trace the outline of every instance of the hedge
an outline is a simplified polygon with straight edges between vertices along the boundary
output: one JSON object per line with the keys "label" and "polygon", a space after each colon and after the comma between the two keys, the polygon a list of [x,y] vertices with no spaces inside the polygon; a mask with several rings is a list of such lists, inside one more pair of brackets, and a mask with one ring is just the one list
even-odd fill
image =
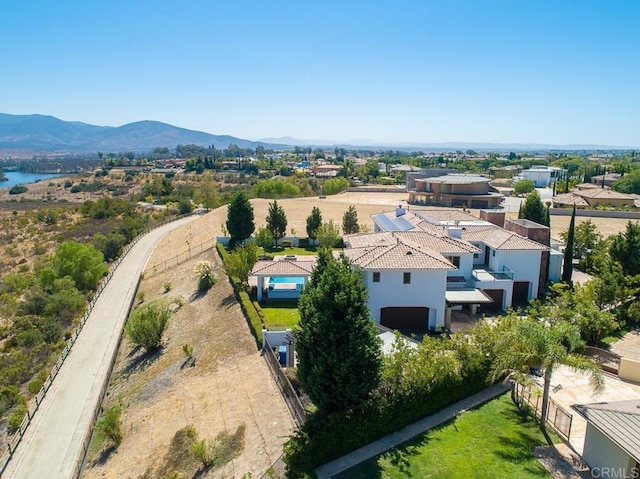
{"label": "hedge", "polygon": [[328,415],[317,412],[307,416],[306,422],[289,440],[285,445],[284,460],[291,478],[313,476],[313,470],[317,467],[385,436],[426,416],[433,414],[450,405],[481,390],[487,386],[487,368],[475,366],[465,371],[457,381],[446,381],[432,385],[430,390],[416,390],[413,394],[393,397],[375,397],[364,410],[352,415]]}
{"label": "hedge", "polygon": [[[261,348],[263,339],[262,330],[264,326],[261,314],[261,310],[257,310],[248,293],[243,288],[239,279],[239,278],[229,276],[229,279],[234,289],[236,296],[239,302],[250,330],[256,341],[258,348]],[[228,253],[223,245],[219,241],[216,245],[218,253],[222,260],[224,262],[228,255]]]}

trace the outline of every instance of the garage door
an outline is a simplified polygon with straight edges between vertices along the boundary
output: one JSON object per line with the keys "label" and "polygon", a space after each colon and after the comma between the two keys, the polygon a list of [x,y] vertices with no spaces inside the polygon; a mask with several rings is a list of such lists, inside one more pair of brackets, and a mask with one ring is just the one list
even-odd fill
{"label": "garage door", "polygon": [[513,303],[519,305],[526,304],[528,301],[529,286],[530,282],[517,281],[513,283]]}
{"label": "garage door", "polygon": [[487,290],[483,290],[483,292],[493,299],[493,303],[485,304],[481,305],[480,310],[483,311],[498,311],[502,309],[504,290],[500,289],[493,290],[489,289]]}
{"label": "garage door", "polygon": [[428,320],[429,308],[423,307],[388,307],[381,309],[381,324],[386,327],[392,329],[424,329],[428,328]]}

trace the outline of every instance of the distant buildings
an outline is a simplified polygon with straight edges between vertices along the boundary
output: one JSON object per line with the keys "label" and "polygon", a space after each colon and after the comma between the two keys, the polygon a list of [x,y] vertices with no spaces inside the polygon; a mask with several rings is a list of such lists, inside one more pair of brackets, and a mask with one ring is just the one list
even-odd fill
{"label": "distant buildings", "polygon": [[417,205],[436,205],[450,207],[464,207],[479,209],[498,207],[503,199],[503,195],[489,184],[490,178],[478,175],[464,174],[447,174],[443,176],[417,178],[413,175],[409,181],[416,187],[409,189],[409,203]]}
{"label": "distant buildings", "polygon": [[523,179],[534,181],[536,188],[540,188],[547,187],[558,179],[566,174],[566,170],[561,168],[541,165],[536,165],[522,171],[519,176]]}

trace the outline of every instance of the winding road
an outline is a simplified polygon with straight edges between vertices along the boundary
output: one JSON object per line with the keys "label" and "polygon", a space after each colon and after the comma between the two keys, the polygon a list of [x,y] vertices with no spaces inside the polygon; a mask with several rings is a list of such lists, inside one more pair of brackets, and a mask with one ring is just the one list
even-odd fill
{"label": "winding road", "polygon": [[159,241],[169,232],[196,219],[198,216],[191,216],[161,226],[149,232],[135,244],[117,268],[109,282],[98,299],[85,325],[33,419],[2,476],[7,478],[24,479],[72,479],[77,472],[78,463],[83,459],[83,444],[91,427],[94,413],[102,398],[101,393],[103,386],[108,379],[110,363],[117,350],[122,329],[135,295],[139,277]]}

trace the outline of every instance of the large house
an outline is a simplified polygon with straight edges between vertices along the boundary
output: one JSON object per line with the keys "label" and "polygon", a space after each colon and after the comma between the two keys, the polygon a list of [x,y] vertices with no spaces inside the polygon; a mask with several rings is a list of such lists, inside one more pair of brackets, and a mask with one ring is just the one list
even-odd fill
{"label": "large house", "polygon": [[503,195],[489,184],[490,178],[478,175],[462,174],[449,174],[442,176],[418,178],[412,176],[411,181],[416,187],[409,189],[409,204],[436,205],[450,207],[487,208],[494,208],[500,205]]}
{"label": "large house", "polygon": [[548,187],[552,183],[556,182],[557,180],[565,175],[567,170],[561,168],[542,165],[535,165],[530,168],[522,171],[519,176],[520,178],[534,181],[536,188]]}
{"label": "large house", "polygon": [[[527,303],[531,298],[536,298],[547,279],[559,280],[562,255],[549,248],[549,228],[526,220],[512,220],[505,222],[503,212],[484,211],[482,219],[458,210],[444,209],[416,210],[408,211],[399,206],[394,212],[373,215],[374,233],[345,235],[345,254],[361,271],[369,293],[369,307],[375,322],[393,329],[435,329],[449,327],[452,310],[467,306],[473,314],[480,308],[500,310]],[[498,226],[502,222],[506,228]]]}
{"label": "large house", "polygon": [[578,209],[602,207],[615,207],[622,208],[627,207],[632,208],[640,206],[640,195],[632,194],[627,194],[608,189],[603,188],[591,183],[584,183],[579,185],[574,189],[567,193],[557,195],[553,197],[553,203],[554,207],[573,207],[574,205]]}

